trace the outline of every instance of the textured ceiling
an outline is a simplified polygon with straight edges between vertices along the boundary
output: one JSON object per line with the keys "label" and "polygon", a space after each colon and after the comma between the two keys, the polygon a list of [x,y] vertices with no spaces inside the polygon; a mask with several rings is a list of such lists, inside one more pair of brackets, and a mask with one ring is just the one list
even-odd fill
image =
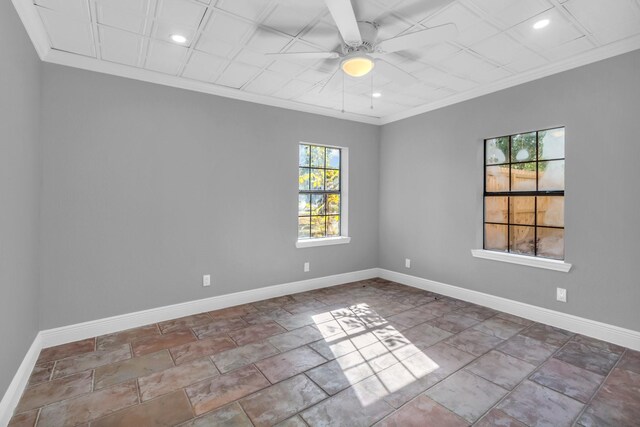
{"label": "textured ceiling", "polygon": [[[403,86],[376,73],[360,79],[345,78],[344,89],[319,90],[338,67],[338,60],[282,60],[263,55],[269,52],[304,52],[334,50],[340,47],[341,39],[323,0],[34,0],[25,0],[36,10],[52,50],[93,58],[95,69],[113,70],[113,64],[144,70],[152,82],[159,73],[184,80],[185,87],[190,82],[234,90],[244,99],[268,99],[293,101],[302,107],[306,105],[325,108],[335,116],[343,107],[352,117],[359,115],[380,118],[398,117],[469,94],[480,93],[499,84],[570,59],[629,40],[635,41],[640,34],[640,0],[457,0],[434,9],[429,0],[352,0],[357,19],[380,24],[379,39],[385,39],[417,30],[454,22],[460,32],[456,40],[409,51],[386,55],[385,59],[417,77],[421,83]],[[170,41],[171,34],[183,34],[188,40],[183,46]],[[550,19],[550,26],[535,31],[532,26],[540,19]],[[371,103],[372,87],[383,95]]]}

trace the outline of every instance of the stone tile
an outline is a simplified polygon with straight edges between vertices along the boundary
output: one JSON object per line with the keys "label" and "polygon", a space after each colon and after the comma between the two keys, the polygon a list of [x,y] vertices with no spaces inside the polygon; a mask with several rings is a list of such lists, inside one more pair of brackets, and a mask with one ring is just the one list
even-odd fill
{"label": "stone tile", "polygon": [[285,305],[292,304],[296,302],[290,295],[285,296],[277,297],[257,302],[253,303],[251,305],[260,311],[269,311],[280,308]]}
{"label": "stone tile", "polygon": [[451,333],[428,324],[424,324],[402,331],[400,335],[404,337],[412,345],[420,349],[425,349],[451,336]]}
{"label": "stone tile", "polygon": [[257,309],[250,304],[244,304],[246,305],[241,305],[218,310],[214,311],[208,312],[209,316],[214,320],[241,317],[257,311]]}
{"label": "stone tile", "polygon": [[605,375],[611,370],[618,360],[620,356],[616,354],[574,341],[568,343],[553,356],[556,358],[571,364],[601,375]]}
{"label": "stone tile", "polygon": [[241,405],[253,423],[255,427],[271,426],[290,417],[303,410],[328,397],[323,391],[304,375],[299,375],[270,387],[241,400]]}
{"label": "stone tile", "polygon": [[124,344],[109,350],[100,350],[75,356],[60,360],[56,363],[52,378],[57,378],[66,376],[105,365],[117,362],[131,358],[131,352],[129,344]]}
{"label": "stone tile", "polygon": [[557,347],[561,346],[570,339],[573,335],[571,332],[550,326],[536,323],[521,332],[520,334]]}
{"label": "stone tile", "polygon": [[360,353],[356,351],[314,368],[306,372],[306,375],[322,388],[328,394],[332,395],[357,383],[370,376],[374,375],[374,371]]}
{"label": "stone tile", "polygon": [[341,333],[328,338],[319,340],[309,345],[312,349],[319,353],[328,360],[332,360],[350,353],[357,350],[356,346],[351,341],[346,333]]}
{"label": "stone tile", "polygon": [[208,338],[174,347],[169,350],[176,365],[178,365],[202,358],[204,356],[210,356],[231,349],[236,348],[236,344],[229,338],[225,335]]}
{"label": "stone tile", "polygon": [[459,371],[433,387],[426,392],[426,395],[433,399],[463,418],[470,422],[474,422],[501,399],[508,392],[498,386],[475,375],[465,371]]}
{"label": "stone tile", "polygon": [[474,326],[473,329],[478,330],[482,332],[499,338],[505,340],[510,338],[515,335],[520,331],[526,327],[500,318],[494,317]]}
{"label": "stone tile", "polygon": [[500,403],[497,407],[508,415],[530,426],[551,426],[556,427],[571,426],[573,421],[584,407],[579,402],[550,389],[539,385],[530,381],[524,381]]}
{"label": "stone tile", "polygon": [[503,412],[497,409],[492,409],[482,418],[478,422],[474,424],[474,427],[527,427],[526,425],[513,418],[509,416]]}
{"label": "stone tile", "polygon": [[535,322],[532,321],[524,318],[512,315],[507,313],[499,312],[495,317],[500,318],[527,327],[535,323]]}
{"label": "stone tile", "polygon": [[212,356],[212,359],[221,373],[225,373],[233,370],[264,359],[273,355],[278,354],[278,350],[270,344],[266,342],[256,342],[258,343],[249,344],[219,353]]}
{"label": "stone tile", "polygon": [[44,364],[35,366],[31,374],[28,384],[28,386],[36,385],[37,384],[51,380],[51,374],[52,374],[55,362],[49,362]]}
{"label": "stone tile", "polygon": [[419,349],[410,353],[408,352],[401,353],[397,355],[381,342],[377,342],[377,343],[370,345],[359,350],[358,351],[367,362],[368,366],[375,372],[379,372],[399,362],[399,361],[412,355],[419,351]]}
{"label": "stone tile", "polygon": [[394,407],[398,408],[462,367],[474,359],[474,356],[443,343],[439,343],[402,361],[378,373],[377,377],[388,391],[385,401]]}
{"label": "stone tile", "polygon": [[582,335],[575,335],[572,339],[572,341],[584,344],[597,350],[616,354],[617,355],[621,355],[625,350],[625,348],[608,342],[589,337]]}
{"label": "stone tile", "polygon": [[307,424],[299,417],[301,416],[296,416],[277,424],[273,427],[307,427]]}
{"label": "stone tile", "polygon": [[497,337],[489,335],[474,329],[468,329],[446,340],[446,343],[456,347],[459,349],[476,356],[480,356],[500,344],[503,340]]}
{"label": "stone tile", "polygon": [[521,360],[497,351],[492,350],[469,365],[465,369],[475,374],[504,388],[511,390],[517,385],[537,367]]}
{"label": "stone tile", "polygon": [[160,335],[160,332],[156,324],[153,324],[114,333],[97,337],[97,343],[96,350],[105,350],[120,346],[121,344],[130,343],[140,338]]}
{"label": "stone tile", "polygon": [[579,420],[579,424],[587,427],[598,426],[613,426],[617,427],[628,426],[637,426],[640,415],[640,374],[622,369],[615,368],[608,377]]}
{"label": "stone tile", "polygon": [[327,305],[317,300],[308,300],[310,301],[299,302],[282,306],[285,310],[292,314],[298,314],[317,309],[321,309],[327,306]]}
{"label": "stone tile", "polygon": [[465,316],[461,314],[453,312],[454,313],[448,313],[442,316],[429,321],[429,324],[444,330],[454,333],[458,333],[475,325],[480,322],[479,321],[470,317]]}
{"label": "stone tile", "polygon": [[27,388],[23,394],[16,409],[16,413],[25,412],[49,404],[91,392],[93,380],[93,371],[87,371],[63,378],[46,382]]}
{"label": "stone tile", "polygon": [[225,333],[249,326],[249,324],[241,318],[226,318],[220,319],[192,328],[193,331],[198,338],[198,339],[202,339],[206,337],[219,335],[221,333]]}
{"label": "stone tile", "polygon": [[171,320],[158,323],[158,326],[162,334],[166,334],[177,331],[181,330],[188,329],[208,323],[212,320],[210,316],[206,313],[202,313],[193,315]]}
{"label": "stone tile", "polygon": [[627,349],[619,363],[617,367],[623,369],[634,372],[640,374],[640,352]]}
{"label": "stone tile", "polygon": [[6,427],[34,427],[38,416],[39,410],[32,410],[34,411],[27,412],[13,416]]}
{"label": "stone tile", "polygon": [[496,347],[500,351],[535,365],[540,365],[552,355],[559,347],[559,346],[549,344],[524,335],[517,335]]}
{"label": "stone tile", "polygon": [[305,326],[305,327],[271,337],[266,340],[280,351],[284,352],[318,340],[322,338],[322,334],[315,328],[311,326]]}
{"label": "stone tile", "polygon": [[253,425],[240,406],[239,403],[236,402],[216,410],[198,418],[196,418],[184,424],[179,427],[254,427]]}
{"label": "stone tile", "polygon": [[291,330],[297,329],[309,325],[314,325],[335,319],[334,318],[331,313],[324,310],[314,310],[307,312],[278,318],[275,321],[286,329]]}
{"label": "stone tile", "polygon": [[140,338],[132,342],[133,355],[137,357],[184,344],[198,340],[190,330],[182,330],[171,333],[165,335],[151,336]]}
{"label": "stone tile", "polygon": [[95,337],[87,339],[57,346],[46,348],[41,351],[38,359],[35,365],[40,365],[52,361],[58,360],[77,355],[89,352],[93,352],[95,349]]}
{"label": "stone tile", "polygon": [[465,427],[469,425],[467,421],[442,406],[425,395],[421,395],[403,407],[375,425],[377,427],[422,427],[426,426],[451,427]]}
{"label": "stone tile", "polygon": [[371,377],[359,383],[306,410],[300,414],[304,421],[311,427],[327,426],[336,427],[368,427],[392,412],[393,408],[382,399],[387,392],[376,377]]}
{"label": "stone tile", "polygon": [[408,328],[421,324],[436,317],[432,314],[429,314],[417,309],[413,309],[405,312],[394,315],[389,317],[388,320],[395,322]]}
{"label": "stone tile", "polygon": [[223,406],[257,391],[270,386],[269,381],[253,366],[247,366],[226,374],[194,384],[185,388],[185,390],[190,400],[196,415],[200,415]]}
{"label": "stone tile", "polygon": [[188,386],[208,378],[220,375],[210,358],[205,358],[164,370],[138,379],[139,388],[142,401],[146,401]]}
{"label": "stone tile", "polygon": [[189,401],[183,390],[179,390],[139,405],[136,405],[107,416],[91,423],[91,427],[130,426],[162,426],[171,427],[182,422],[192,419],[193,415]]}
{"label": "stone tile", "polygon": [[470,306],[459,309],[458,313],[462,314],[468,317],[474,318],[475,320],[482,321],[486,320],[498,314],[498,312],[490,308],[476,305],[470,305]]}
{"label": "stone tile", "polygon": [[324,358],[314,351],[307,347],[301,347],[294,350],[276,355],[256,363],[256,367],[268,378],[271,383],[276,383],[312,368],[326,362]]}
{"label": "stone tile", "polygon": [[267,323],[255,325],[230,332],[228,334],[239,346],[263,340],[274,335],[286,332],[287,331],[275,322],[267,322]]}
{"label": "stone tile", "polygon": [[286,319],[292,316],[292,314],[282,308],[277,308],[267,311],[258,311],[254,313],[248,314],[242,318],[250,325],[257,325],[265,323],[282,319]]}
{"label": "stone tile", "polygon": [[114,386],[92,393],[70,399],[47,406],[42,409],[38,422],[38,427],[49,427],[72,426],[91,421],[110,414],[138,403],[138,397],[136,383],[133,381],[127,383]]}
{"label": "stone tile", "polygon": [[538,371],[531,375],[530,380],[559,392],[582,402],[586,404],[605,378],[600,375],[561,361],[557,359],[552,358],[541,367]]}
{"label": "stone tile", "polygon": [[156,372],[162,371],[174,366],[171,356],[167,350],[162,351],[143,356],[130,359],[96,368],[94,389],[96,390],[135,378],[149,375]]}
{"label": "stone tile", "polygon": [[436,301],[423,305],[417,308],[419,310],[425,313],[438,317],[442,316],[446,314],[461,309],[447,300],[437,300]]}

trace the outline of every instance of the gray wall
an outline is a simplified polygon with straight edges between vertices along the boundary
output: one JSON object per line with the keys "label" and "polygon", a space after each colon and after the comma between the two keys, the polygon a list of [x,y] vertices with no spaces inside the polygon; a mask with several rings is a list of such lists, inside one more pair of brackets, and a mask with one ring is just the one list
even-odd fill
{"label": "gray wall", "polygon": [[[628,54],[384,126],[381,137],[380,230],[380,261],[381,267],[633,329],[640,330],[640,266],[638,262],[640,235],[640,166],[640,50]],[[552,127],[566,125],[566,260],[574,265],[568,274],[473,258],[469,250],[482,247],[482,138]],[[555,301],[555,287],[567,288],[569,301],[565,304]],[[404,258],[412,258],[411,270],[404,269]]]}
{"label": "gray wall", "polygon": [[37,300],[38,296],[38,240],[40,176],[39,151],[40,72],[41,65],[33,47],[10,1],[1,1],[0,6],[0,95],[0,347],[0,399],[4,393],[38,330]]}
{"label": "gray wall", "polygon": [[[379,127],[242,102],[69,68],[45,64],[43,78],[43,142],[42,301],[41,308],[43,329],[186,301],[304,279],[376,267],[378,259],[378,181]],[[297,199],[297,145],[299,141],[346,146],[350,148],[350,245],[296,249]],[[204,289],[201,285],[203,273],[212,273],[212,286]],[[303,261],[311,261],[311,273],[303,273]]]}

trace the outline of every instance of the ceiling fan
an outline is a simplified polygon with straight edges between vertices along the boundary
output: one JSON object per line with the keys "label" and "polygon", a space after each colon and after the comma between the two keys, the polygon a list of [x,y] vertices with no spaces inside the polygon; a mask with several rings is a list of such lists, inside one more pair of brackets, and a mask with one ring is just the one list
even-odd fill
{"label": "ceiling fan", "polygon": [[[377,40],[379,23],[366,21],[357,21],[351,0],[324,0],[344,42],[341,51],[282,53],[270,53],[266,55],[283,58],[316,60],[323,59],[341,59],[340,67],[325,84],[322,89],[330,85],[336,78],[340,69],[347,75],[353,77],[362,77],[370,73],[374,68],[381,73],[401,84],[411,84],[419,82],[414,76],[379,57],[387,54],[407,50],[455,39],[458,33],[456,24],[447,24],[414,32],[385,40]],[[435,3],[447,4],[448,0],[436,0]]]}

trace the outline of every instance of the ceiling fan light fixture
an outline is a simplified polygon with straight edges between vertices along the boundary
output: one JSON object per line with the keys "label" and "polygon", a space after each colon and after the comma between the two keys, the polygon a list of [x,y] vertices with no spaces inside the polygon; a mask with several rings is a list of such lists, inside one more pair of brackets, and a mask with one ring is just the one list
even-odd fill
{"label": "ceiling fan light fixture", "polygon": [[362,77],[368,74],[374,68],[375,64],[373,60],[370,56],[363,54],[355,54],[347,57],[342,61],[341,65],[341,69],[348,75],[352,77]]}

